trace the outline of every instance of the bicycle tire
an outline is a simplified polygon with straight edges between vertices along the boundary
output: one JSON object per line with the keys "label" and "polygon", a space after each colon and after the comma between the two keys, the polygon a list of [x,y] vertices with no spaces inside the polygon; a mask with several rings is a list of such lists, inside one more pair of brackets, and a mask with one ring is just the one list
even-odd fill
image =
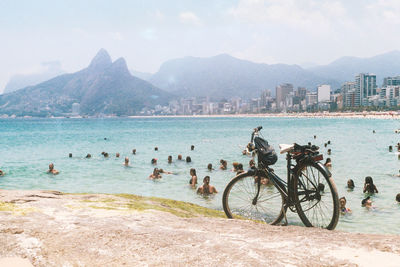
{"label": "bicycle tire", "polygon": [[284,216],[284,212],[283,208],[284,198],[277,188],[274,186],[269,186],[261,185],[258,199],[256,205],[252,205],[252,201],[256,195],[257,185],[255,176],[246,172],[238,175],[231,180],[224,190],[222,201],[225,214],[229,218],[243,218],[266,222],[266,223],[274,225],[280,222]]}
{"label": "bicycle tire", "polygon": [[337,189],[332,177],[321,163],[311,162],[304,162],[298,169],[292,178],[294,179],[293,183],[294,197],[296,209],[299,216],[304,225],[308,227],[317,227],[332,230],[336,227],[339,217],[339,203]]}

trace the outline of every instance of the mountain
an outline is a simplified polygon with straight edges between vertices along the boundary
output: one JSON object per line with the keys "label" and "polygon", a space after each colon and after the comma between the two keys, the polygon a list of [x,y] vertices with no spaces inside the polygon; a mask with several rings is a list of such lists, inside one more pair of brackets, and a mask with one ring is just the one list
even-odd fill
{"label": "mountain", "polygon": [[55,77],[66,72],[61,69],[61,63],[58,61],[53,61],[51,62],[43,62],[41,65],[41,70],[31,74],[17,74],[12,76],[9,81],[6,85],[4,89],[3,93],[9,93],[25,87],[35,85]]}
{"label": "mountain", "polygon": [[67,113],[71,113],[73,103],[80,103],[80,114],[87,115],[105,114],[128,115],[132,115],[137,114],[143,107],[153,107],[159,104],[167,104],[172,96],[170,93],[165,92],[145,81],[131,75],[123,58],[120,58],[113,62],[105,49],[101,49],[93,59],[88,67],[75,73],[61,75],[49,80],[34,86],[30,86],[11,93],[0,95],[0,113],[21,115],[46,116],[50,114],[55,115],[61,115]]}
{"label": "mountain", "polygon": [[348,57],[343,57],[327,65],[319,66],[306,69],[319,76],[325,77],[329,79],[336,79],[341,83],[354,80],[355,75],[364,72],[375,73],[377,76],[378,87],[382,84],[383,78],[389,76],[395,76],[400,74],[400,51],[393,51],[368,58]]}
{"label": "mountain", "polygon": [[238,59],[226,54],[222,54],[213,57],[205,58],[188,57],[166,61],[160,68],[148,81],[160,88],[183,96],[208,96],[214,99],[226,98],[237,96],[244,98],[254,97],[258,97],[263,90],[267,89],[271,89],[272,94],[275,94],[275,87],[282,83],[291,83],[295,86],[305,86],[311,90],[315,89],[317,85],[325,83],[331,84],[333,87],[341,85],[337,81],[321,77],[296,65],[275,64],[271,65],[255,63],[245,60]]}

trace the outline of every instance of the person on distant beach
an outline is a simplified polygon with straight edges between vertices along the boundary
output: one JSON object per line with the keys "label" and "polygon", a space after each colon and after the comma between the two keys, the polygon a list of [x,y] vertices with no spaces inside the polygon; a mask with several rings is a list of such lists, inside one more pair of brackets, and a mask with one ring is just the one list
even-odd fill
{"label": "person on distant beach", "polygon": [[54,165],[55,164],[51,163],[49,165],[49,171],[48,169],[47,173],[55,175],[59,174],[59,171],[55,169],[54,170]]}
{"label": "person on distant beach", "polygon": [[226,161],[222,159],[220,161],[221,166],[220,164],[220,169],[222,170],[226,170],[227,168],[227,161]]}
{"label": "person on distant beach", "polygon": [[186,162],[189,163],[191,162],[191,157],[189,156],[186,157]]}
{"label": "person on distant beach", "polygon": [[195,188],[197,183],[197,179],[196,170],[193,168],[190,169],[190,174],[191,178],[190,178],[189,183],[193,189],[194,188]]}
{"label": "person on distant beach", "polygon": [[351,179],[350,178],[347,182],[347,188],[353,190],[355,186],[354,181]]}
{"label": "person on distant beach", "polygon": [[327,158],[325,164],[324,162],[324,166],[328,168],[328,170],[331,170],[332,167],[331,158]]}
{"label": "person on distant beach", "polygon": [[199,194],[210,195],[208,194],[218,193],[215,187],[209,184],[210,182],[210,178],[209,176],[205,176],[203,180],[203,184],[202,186],[198,188],[197,193]]}
{"label": "person on distant beach", "polygon": [[136,152],[136,149],[133,149],[132,151],[132,155],[133,153],[135,156]]}
{"label": "person on distant beach", "polygon": [[163,170],[161,167],[159,170],[159,173],[166,174],[172,174],[174,173],[169,171]]}
{"label": "person on distant beach", "polygon": [[178,160],[182,161],[182,155],[179,154],[177,158]]}
{"label": "person on distant beach", "polygon": [[400,203],[400,194],[399,192],[396,196],[396,201]]}
{"label": "person on distant beach", "polygon": [[128,167],[129,165],[129,158],[127,157],[125,157],[124,163],[125,164],[123,165]]}
{"label": "person on distant beach", "polygon": [[117,159],[118,158],[120,157],[120,153],[117,152],[116,155]]}
{"label": "person on distant beach", "polygon": [[208,171],[210,171],[214,170],[211,163],[210,162],[207,166]]}
{"label": "person on distant beach", "polygon": [[237,167],[237,175],[239,175],[239,174],[244,172],[243,168],[243,164],[241,163],[239,163]]}
{"label": "person on distant beach", "polygon": [[155,146],[154,151],[158,151],[158,147],[156,147]]}
{"label": "person on distant beach", "polygon": [[371,194],[378,193],[378,191],[375,185],[374,186],[373,180],[371,176],[367,176],[366,178],[365,176],[365,182],[363,190],[363,193],[367,193]]}
{"label": "person on distant beach", "polygon": [[88,154],[87,153],[86,158],[91,158],[91,154]]}
{"label": "person on distant beach", "polygon": [[69,158],[72,158],[72,153],[69,153]]}
{"label": "person on distant beach", "polygon": [[1,169],[0,172],[0,176],[4,176],[5,174]]}
{"label": "person on distant beach", "polygon": [[163,177],[161,176],[158,168],[154,168],[153,172],[149,177],[149,179],[159,179]]}
{"label": "person on distant beach", "polygon": [[341,197],[339,200],[340,206],[340,211],[342,214],[351,213],[351,209],[346,207],[346,205],[347,201],[345,197]]}
{"label": "person on distant beach", "polygon": [[239,163],[237,162],[233,162],[232,165],[233,167],[231,171],[233,172],[237,172],[237,168]]}
{"label": "person on distant beach", "polygon": [[172,157],[170,154],[168,157],[168,163],[171,164],[172,162]]}
{"label": "person on distant beach", "polygon": [[363,199],[361,203],[362,207],[364,207],[371,208],[372,206],[372,201],[370,200],[370,196],[366,197],[368,198]]}
{"label": "person on distant beach", "polygon": [[193,151],[195,147],[194,145],[191,145],[191,150]]}
{"label": "person on distant beach", "polygon": [[157,164],[157,160],[158,159],[154,158],[151,160],[151,164],[156,165]]}

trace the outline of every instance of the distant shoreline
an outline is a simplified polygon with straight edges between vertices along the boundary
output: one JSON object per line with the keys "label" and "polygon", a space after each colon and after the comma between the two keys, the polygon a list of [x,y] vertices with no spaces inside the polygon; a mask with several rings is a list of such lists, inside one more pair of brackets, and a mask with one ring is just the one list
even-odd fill
{"label": "distant shoreline", "polygon": [[395,111],[391,112],[358,112],[346,113],[342,112],[322,113],[275,113],[253,114],[225,114],[203,115],[144,115],[122,116],[102,116],[104,117],[79,116],[67,117],[69,116],[55,117],[36,117],[32,116],[18,117],[0,117],[0,119],[28,119],[32,118],[55,119],[63,119],[67,118],[72,119],[83,119],[87,118],[91,119],[96,118],[355,118],[378,119],[400,119],[400,111]]}

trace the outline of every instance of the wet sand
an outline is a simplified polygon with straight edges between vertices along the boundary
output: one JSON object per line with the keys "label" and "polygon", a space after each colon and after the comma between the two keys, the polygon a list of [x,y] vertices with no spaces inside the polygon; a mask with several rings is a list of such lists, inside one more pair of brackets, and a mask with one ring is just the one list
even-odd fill
{"label": "wet sand", "polygon": [[80,194],[64,194],[53,191],[16,191],[0,190],[0,258],[19,258],[26,259],[35,266],[218,266],[244,265],[250,266],[397,266],[400,262],[400,245],[399,236],[350,233],[295,226],[271,226],[250,221],[225,219],[222,213],[182,202],[152,198],[143,198],[126,195]]}

